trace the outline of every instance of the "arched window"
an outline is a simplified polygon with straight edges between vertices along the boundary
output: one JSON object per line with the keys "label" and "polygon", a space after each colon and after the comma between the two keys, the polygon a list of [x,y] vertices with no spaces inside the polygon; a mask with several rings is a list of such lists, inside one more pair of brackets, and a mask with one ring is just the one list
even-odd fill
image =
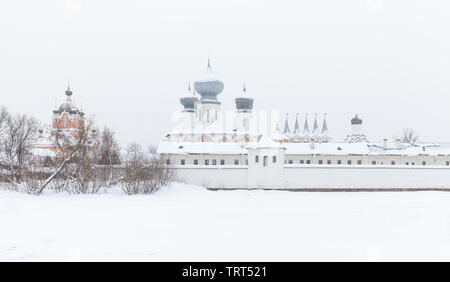
{"label": "arched window", "polygon": [[277,161],[277,157],[275,156],[273,156],[273,163],[276,163]]}
{"label": "arched window", "polygon": [[63,116],[63,127],[66,128],[67,126],[67,116]]}

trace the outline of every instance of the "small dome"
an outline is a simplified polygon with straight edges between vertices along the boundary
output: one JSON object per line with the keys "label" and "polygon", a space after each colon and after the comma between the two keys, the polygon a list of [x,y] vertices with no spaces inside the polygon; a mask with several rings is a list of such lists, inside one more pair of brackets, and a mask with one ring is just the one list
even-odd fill
{"label": "small dome", "polygon": [[253,102],[254,102],[253,98],[252,98],[247,95],[247,91],[245,86],[244,84],[243,91],[243,92],[241,96],[236,98],[235,101],[237,111],[244,112],[250,112],[253,108]]}
{"label": "small dome", "polygon": [[220,103],[217,99],[217,95],[221,93],[224,88],[224,84],[214,73],[211,68],[210,61],[208,59],[208,64],[205,73],[199,79],[194,82],[194,87],[195,91],[201,95],[200,101],[205,101],[220,104]]}
{"label": "small dome", "polygon": [[186,97],[180,98],[180,102],[184,107],[183,111],[194,112],[194,106],[196,101],[197,103],[198,99],[199,98],[192,96],[188,96],[190,97]]}
{"label": "small dome", "polygon": [[362,119],[359,118],[357,114],[356,114],[354,118],[351,119],[351,123],[352,125],[357,124],[362,124]]}

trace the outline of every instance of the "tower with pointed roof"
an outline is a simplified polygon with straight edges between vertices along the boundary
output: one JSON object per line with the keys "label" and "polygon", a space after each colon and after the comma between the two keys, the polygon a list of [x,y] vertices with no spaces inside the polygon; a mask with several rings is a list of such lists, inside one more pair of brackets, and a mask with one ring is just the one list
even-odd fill
{"label": "tower with pointed roof", "polygon": [[288,119],[288,113],[286,113],[285,121],[284,125],[283,132],[282,132],[285,137],[285,142],[288,142],[290,140],[291,136],[289,124]]}
{"label": "tower with pointed roof", "polygon": [[328,128],[326,120],[326,116],[327,114],[325,112],[323,119],[322,127],[321,132],[321,141],[324,142],[330,142],[331,140],[330,136],[328,134]]}
{"label": "tower with pointed roof", "polygon": [[293,135],[292,137],[292,141],[296,142],[300,142],[302,135],[301,137],[300,125],[299,127],[299,122],[298,118],[299,114],[297,112],[295,122]]}
{"label": "tower with pointed roof", "polygon": [[305,120],[303,128],[301,141],[304,142],[309,142],[311,139],[311,135],[309,127],[308,118],[308,113],[306,113],[305,116]]}

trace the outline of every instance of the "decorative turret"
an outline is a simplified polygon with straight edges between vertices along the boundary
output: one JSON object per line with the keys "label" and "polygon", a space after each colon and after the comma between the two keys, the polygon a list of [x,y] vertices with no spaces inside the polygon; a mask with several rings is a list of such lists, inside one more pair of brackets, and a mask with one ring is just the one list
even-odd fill
{"label": "decorative turret", "polygon": [[352,133],[347,136],[346,141],[350,143],[363,142],[368,142],[368,140],[365,134],[363,133],[362,128],[362,119],[358,117],[357,113],[351,120],[351,132]]}
{"label": "decorative turret", "polygon": [[198,100],[197,96],[196,98],[195,96],[195,92],[193,92],[191,91],[190,82],[188,85],[188,90],[186,96],[180,98],[180,102],[184,107],[183,112],[194,112],[195,106],[195,104]]}
{"label": "decorative turret", "polygon": [[208,62],[206,70],[204,74],[199,79],[194,82],[194,87],[195,91],[201,95],[200,101],[203,103],[216,104],[220,104],[220,101],[218,101],[217,96],[219,94],[223,91],[224,87],[224,83],[216,76],[212,70],[209,57]]}
{"label": "decorative turret", "polygon": [[306,112],[305,116],[305,120],[302,134],[302,138],[301,138],[303,142],[307,142],[311,140],[311,137],[309,127],[308,119],[308,115]]}
{"label": "decorative turret", "polygon": [[326,112],[324,115],[322,127],[321,134],[321,138],[322,142],[330,142],[331,140],[331,139],[328,135],[328,129],[326,119],[326,114],[327,116]]}
{"label": "decorative turret", "polygon": [[238,112],[251,112],[253,108],[253,98],[252,98],[248,96],[245,84],[244,82],[243,91],[243,92],[241,96],[236,98],[235,100],[236,108]]}
{"label": "decorative turret", "polygon": [[285,137],[289,137],[290,133],[290,131],[288,121],[288,113],[286,113],[285,126],[284,124],[283,134],[287,136]]}

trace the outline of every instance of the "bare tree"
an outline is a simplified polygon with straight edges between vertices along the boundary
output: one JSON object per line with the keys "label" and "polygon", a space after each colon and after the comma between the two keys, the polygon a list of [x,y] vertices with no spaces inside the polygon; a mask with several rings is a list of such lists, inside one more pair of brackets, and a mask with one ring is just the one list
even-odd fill
{"label": "bare tree", "polygon": [[27,158],[31,153],[34,143],[38,136],[38,132],[39,124],[37,120],[26,115],[20,114],[12,115],[3,113],[4,116],[2,133],[0,142],[3,149],[3,164],[9,172],[10,176],[8,179],[13,185],[18,185],[21,183],[26,163]]}
{"label": "bare tree", "polygon": [[[54,161],[55,165],[53,173],[47,178],[40,189],[39,194],[56,178],[61,177],[65,179],[64,189],[72,182],[75,180],[77,175],[80,171],[79,166],[80,162],[84,161],[84,158],[88,152],[92,138],[91,132],[94,127],[94,123],[93,119],[89,119],[82,124],[76,131],[56,130],[53,134],[53,141],[57,149],[57,156]],[[72,165],[71,169],[66,169],[71,163]],[[75,171],[73,168],[75,165]]]}
{"label": "bare tree", "polygon": [[108,186],[113,182],[113,166],[121,164],[120,152],[120,148],[117,141],[115,137],[115,132],[111,130],[105,126],[101,134],[99,141],[99,147],[96,153],[96,163],[101,166],[100,175],[105,177],[104,184]]}
{"label": "bare tree", "polygon": [[402,141],[404,143],[414,144],[418,141],[419,137],[415,132],[414,129],[410,128],[407,128],[403,130],[403,134]]}

